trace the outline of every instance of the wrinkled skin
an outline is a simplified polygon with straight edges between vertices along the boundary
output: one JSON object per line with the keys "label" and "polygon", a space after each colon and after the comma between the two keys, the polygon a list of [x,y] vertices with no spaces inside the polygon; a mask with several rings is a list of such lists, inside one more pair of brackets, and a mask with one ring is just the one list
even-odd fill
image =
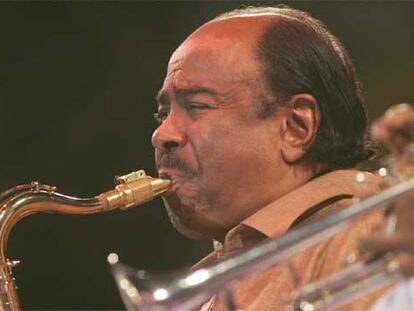
{"label": "wrinkled skin", "polygon": [[164,197],[167,212],[173,224],[182,234],[195,239],[222,238],[228,230],[256,211],[309,179],[314,172],[310,169],[299,169],[287,163],[283,156],[284,149],[282,131],[289,113],[288,109],[279,109],[275,115],[264,119],[257,119],[258,104],[266,97],[270,96],[263,81],[261,64],[255,59],[254,46],[270,19],[264,18],[245,17],[212,22],[204,25],[194,33],[175,51],[170,60],[166,77],[158,96],[158,113],[161,123],[152,136],[159,177],[172,179],[172,186]]}
{"label": "wrinkled skin", "polygon": [[[397,218],[396,231],[392,234],[385,234],[383,228],[375,228],[371,235],[361,238],[360,245],[360,249],[365,252],[378,253],[392,252],[396,254],[400,267],[401,272],[407,276],[414,276],[414,193],[409,193],[394,203],[395,209],[393,213]],[[414,153],[408,151],[413,150],[414,136],[414,107],[407,104],[401,104],[392,107],[379,119],[372,126],[372,136],[385,144],[392,152],[397,166],[402,175],[402,179],[414,178]]]}

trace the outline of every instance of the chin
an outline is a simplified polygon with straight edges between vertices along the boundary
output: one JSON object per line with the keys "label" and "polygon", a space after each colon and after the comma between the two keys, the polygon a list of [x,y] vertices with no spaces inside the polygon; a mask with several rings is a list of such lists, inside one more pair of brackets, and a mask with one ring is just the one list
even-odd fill
{"label": "chin", "polygon": [[[197,221],[197,210],[196,204],[184,204],[175,196],[169,196],[167,197],[163,197],[164,204],[169,218],[172,224],[176,229],[179,233],[191,239],[198,240],[206,240],[211,239],[215,236],[211,234],[206,230],[204,230],[206,225],[205,223],[200,223],[200,221]],[[203,219],[200,215],[198,218]]]}
{"label": "chin", "polygon": [[200,232],[192,229],[188,227],[183,225],[179,222],[176,223],[175,221],[171,219],[171,221],[173,225],[179,233],[186,237],[190,239],[197,240],[209,240],[213,238]]}

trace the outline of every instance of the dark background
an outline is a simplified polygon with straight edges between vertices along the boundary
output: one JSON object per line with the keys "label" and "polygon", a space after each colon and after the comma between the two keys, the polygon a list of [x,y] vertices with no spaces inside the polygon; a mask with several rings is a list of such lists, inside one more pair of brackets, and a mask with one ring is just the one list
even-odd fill
{"label": "dark background", "polygon": [[[112,176],[146,168],[147,173],[154,174],[150,137],[155,126],[151,116],[155,110],[154,96],[161,86],[169,56],[181,41],[199,25],[222,12],[240,6],[237,2],[0,2],[0,134],[1,144],[0,189],[5,190],[15,185],[36,179],[44,183],[57,186],[61,193],[83,197],[89,197],[112,188]],[[107,254],[116,250],[124,262],[138,268],[161,272],[187,267],[208,252],[210,243],[193,242],[179,235],[171,226],[165,214],[160,199],[133,210],[91,216],[71,216],[40,214],[26,218],[16,225],[10,236],[8,254],[10,258],[22,260],[22,264],[14,270],[23,309],[121,309],[122,305],[106,263]],[[414,2],[287,2],[290,6],[307,11],[323,21],[345,43],[354,59],[362,82],[371,119],[377,118],[390,104],[414,100]]]}

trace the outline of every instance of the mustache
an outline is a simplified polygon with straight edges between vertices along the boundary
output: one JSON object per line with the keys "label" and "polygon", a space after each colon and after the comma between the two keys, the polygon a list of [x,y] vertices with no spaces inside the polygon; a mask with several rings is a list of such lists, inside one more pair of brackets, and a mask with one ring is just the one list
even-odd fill
{"label": "mustache", "polygon": [[180,170],[187,173],[194,174],[196,173],[194,169],[188,165],[185,161],[171,154],[165,154],[161,156],[159,160],[157,158],[156,161],[156,166],[157,170],[161,169],[162,168],[167,168]]}

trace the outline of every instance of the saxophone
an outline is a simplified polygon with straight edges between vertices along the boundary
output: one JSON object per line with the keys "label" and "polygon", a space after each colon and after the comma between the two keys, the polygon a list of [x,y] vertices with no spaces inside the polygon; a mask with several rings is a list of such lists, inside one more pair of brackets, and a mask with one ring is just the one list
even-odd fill
{"label": "saxophone", "polygon": [[8,236],[14,224],[24,217],[36,213],[41,212],[71,214],[91,214],[110,211],[118,208],[124,210],[130,207],[139,205],[151,200],[157,196],[162,194],[168,189],[170,181],[151,177],[146,175],[142,170],[114,178],[117,186],[112,190],[100,194],[94,198],[79,198],[67,196],[56,192],[56,187],[41,184],[36,181],[23,185],[19,185],[0,194],[0,311],[16,311],[20,310],[19,302],[14,281],[12,274],[12,268],[20,262],[7,259],[6,254]]}

